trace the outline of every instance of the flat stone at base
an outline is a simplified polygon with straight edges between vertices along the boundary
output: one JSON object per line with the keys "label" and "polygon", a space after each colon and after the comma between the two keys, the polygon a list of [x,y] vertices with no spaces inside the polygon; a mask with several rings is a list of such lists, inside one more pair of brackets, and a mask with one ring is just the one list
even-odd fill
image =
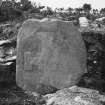
{"label": "flat stone at base", "polygon": [[95,90],[84,88],[79,87],[75,86],[72,87],[68,88],[67,88],[60,90],[53,94],[49,94],[44,96],[44,97],[46,101],[46,105],[53,105],[51,104],[56,105],[103,105],[102,102],[102,101],[105,102],[105,101],[104,99],[103,101],[103,96],[105,100],[105,97],[105,96],[99,94],[99,92]]}

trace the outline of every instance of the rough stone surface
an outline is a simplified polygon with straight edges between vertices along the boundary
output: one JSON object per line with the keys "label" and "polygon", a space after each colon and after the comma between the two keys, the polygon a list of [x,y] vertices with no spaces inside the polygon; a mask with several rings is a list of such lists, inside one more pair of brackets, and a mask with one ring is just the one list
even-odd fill
{"label": "rough stone surface", "polygon": [[70,22],[53,19],[45,19],[41,20],[31,19],[24,22],[20,30],[19,31],[17,41],[17,56],[16,75],[16,79],[18,86],[22,87],[22,88],[27,90],[41,92],[38,90],[42,90],[45,91],[46,86],[51,86],[60,89],[64,88],[69,87],[76,84],[80,78],[83,73],[85,72],[86,66],[86,51],[85,46],[80,33],[79,32],[75,26]]}
{"label": "rough stone surface", "polygon": [[44,97],[46,101],[46,105],[103,105],[103,104],[105,101],[105,97],[104,95],[100,95],[98,91],[90,89],[78,87],[76,86],[72,86],[74,87],[67,88],[60,90],[53,94],[49,94],[44,96]]}

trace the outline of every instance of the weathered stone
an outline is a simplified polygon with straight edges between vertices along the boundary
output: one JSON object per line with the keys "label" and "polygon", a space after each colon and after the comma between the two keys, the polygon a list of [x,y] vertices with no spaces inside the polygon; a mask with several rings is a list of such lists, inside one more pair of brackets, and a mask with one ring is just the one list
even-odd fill
{"label": "weathered stone", "polygon": [[60,90],[53,94],[49,94],[44,96],[44,97],[46,101],[46,105],[102,105],[104,104],[101,104],[105,102],[105,97],[104,95],[100,95],[98,91],[90,89],[78,87],[76,86],[72,86],[74,87],[67,88]]}
{"label": "weathered stone", "polygon": [[24,89],[34,91],[41,92],[38,90],[42,90],[45,91],[46,86],[50,87],[49,86],[59,89],[65,88],[76,84],[80,78],[83,73],[85,72],[86,64],[86,51],[85,46],[80,33],[74,25],[70,22],[53,19],[49,20],[50,19],[38,20],[34,19],[30,19],[26,21],[25,21],[19,31],[17,41],[17,56],[16,75],[16,80],[18,85]]}

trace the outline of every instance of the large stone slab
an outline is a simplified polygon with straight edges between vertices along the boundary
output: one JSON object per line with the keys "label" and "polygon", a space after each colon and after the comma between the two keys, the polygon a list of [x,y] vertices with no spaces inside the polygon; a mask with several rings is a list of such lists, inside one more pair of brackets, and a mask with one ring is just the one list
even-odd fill
{"label": "large stone slab", "polygon": [[80,33],[75,26],[71,23],[70,22],[53,19],[44,19],[42,20],[30,19],[26,21],[25,21],[19,31],[17,41],[17,56],[16,75],[16,79],[18,86],[22,87],[24,89],[32,91],[36,91],[40,93],[40,90],[46,91],[46,86],[50,86],[59,89],[69,87],[76,84],[79,80],[81,76],[85,71],[86,67],[86,51],[85,46]]}

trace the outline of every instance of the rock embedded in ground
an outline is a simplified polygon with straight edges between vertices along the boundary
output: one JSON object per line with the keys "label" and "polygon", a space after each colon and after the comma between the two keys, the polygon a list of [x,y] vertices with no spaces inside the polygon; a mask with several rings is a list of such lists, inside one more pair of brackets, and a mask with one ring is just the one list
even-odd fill
{"label": "rock embedded in ground", "polygon": [[44,97],[46,101],[46,105],[103,105],[102,102],[104,103],[105,101],[105,96],[99,94],[99,92],[95,90],[85,88],[81,88],[76,86],[74,86],[70,88],[67,88],[60,90],[53,94],[49,94],[44,96]]}
{"label": "rock embedded in ground", "polygon": [[22,88],[26,90],[32,91],[36,91],[39,93],[44,94],[52,92],[56,90],[56,89],[60,89],[72,86],[76,84],[79,80],[81,76],[85,71],[86,67],[86,58],[87,60],[85,46],[80,33],[76,27],[70,22],[53,19],[44,19],[42,20],[30,19],[26,21],[25,21],[19,31],[17,38],[17,54],[16,75],[16,81],[18,85]]}

